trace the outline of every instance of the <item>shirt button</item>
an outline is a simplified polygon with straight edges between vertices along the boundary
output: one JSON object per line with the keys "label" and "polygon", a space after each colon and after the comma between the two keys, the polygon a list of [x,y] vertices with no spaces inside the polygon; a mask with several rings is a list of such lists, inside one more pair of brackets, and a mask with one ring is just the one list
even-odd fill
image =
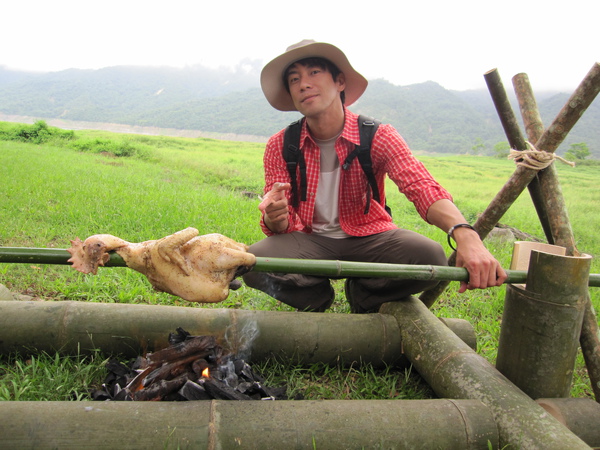
{"label": "shirt button", "polygon": [[314,197],[315,193],[314,192],[310,192],[310,194],[308,194],[312,197]]}

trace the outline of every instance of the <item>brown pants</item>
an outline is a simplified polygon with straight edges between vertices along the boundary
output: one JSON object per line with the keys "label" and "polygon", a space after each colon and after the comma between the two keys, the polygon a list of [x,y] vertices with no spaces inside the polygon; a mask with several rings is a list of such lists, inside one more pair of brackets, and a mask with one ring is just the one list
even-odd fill
{"label": "brown pants", "polygon": [[[298,232],[275,235],[264,239],[250,246],[249,252],[261,257],[332,260],[423,265],[447,265],[447,258],[440,244],[415,232],[403,229],[396,229],[370,236],[336,239]],[[283,302],[300,310],[311,311],[323,311],[331,305],[334,295],[329,278],[309,275],[250,272],[242,277],[248,286],[258,289]],[[403,280],[384,278],[354,278],[349,285],[353,291],[346,294],[356,312],[377,310],[380,305],[386,302],[399,300],[408,296],[434,287],[438,281]]]}

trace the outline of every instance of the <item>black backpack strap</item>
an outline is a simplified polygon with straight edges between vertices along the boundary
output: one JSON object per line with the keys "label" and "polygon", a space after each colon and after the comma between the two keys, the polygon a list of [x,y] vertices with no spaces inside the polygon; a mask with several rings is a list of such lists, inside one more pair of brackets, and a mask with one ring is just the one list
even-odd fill
{"label": "black backpack strap", "polygon": [[368,181],[370,188],[367,189],[367,200],[364,214],[368,213],[370,208],[371,194],[377,203],[381,201],[376,179],[373,171],[371,155],[371,143],[380,122],[366,116],[360,115],[358,119],[358,124],[360,139],[360,145],[356,146],[354,150],[347,156],[342,167],[345,171],[349,168],[353,160],[358,157],[359,162]]}
{"label": "black backpack strap", "polygon": [[[294,122],[287,127],[284,134],[283,157],[286,162],[287,168],[290,176],[291,184],[291,188],[292,206],[297,208],[299,204],[299,200],[306,201],[307,191],[306,167],[303,153],[300,150],[300,138],[302,127],[302,123],[303,119]],[[298,192],[297,173],[297,168],[300,168],[300,197]]]}

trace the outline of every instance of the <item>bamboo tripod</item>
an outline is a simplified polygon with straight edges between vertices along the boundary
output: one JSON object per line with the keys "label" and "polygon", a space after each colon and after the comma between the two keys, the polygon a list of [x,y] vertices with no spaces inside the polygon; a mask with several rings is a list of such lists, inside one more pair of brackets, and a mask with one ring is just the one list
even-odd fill
{"label": "bamboo tripod", "polygon": [[[539,172],[520,165],[473,226],[484,239],[527,186],[549,243],[565,247],[567,256],[576,256],[580,254],[575,245],[575,241],[554,164]],[[519,74],[512,78],[530,143],[534,142],[537,148],[553,154],[579,119],[600,92],[600,63],[596,62],[549,127],[544,130],[528,79],[525,74]],[[580,342],[596,401],[600,403],[600,343],[598,323],[588,294],[588,299],[581,333]],[[497,70],[493,69],[484,75],[489,90],[511,148],[526,151],[527,147]],[[421,295],[421,300],[430,307],[448,286],[448,282],[441,282],[437,287]],[[449,259],[449,265],[454,266],[456,255],[452,254]]]}

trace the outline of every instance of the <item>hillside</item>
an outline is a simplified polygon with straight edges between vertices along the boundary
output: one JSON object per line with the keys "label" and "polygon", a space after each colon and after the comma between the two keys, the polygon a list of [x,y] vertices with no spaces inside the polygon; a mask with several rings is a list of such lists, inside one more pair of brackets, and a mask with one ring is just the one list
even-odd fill
{"label": "hillside", "polygon": [[[72,69],[59,72],[43,73],[14,72],[0,67],[0,113],[47,119],[58,118],[77,121],[114,123],[240,135],[269,136],[297,118],[298,113],[282,113],[274,110],[265,100],[258,86],[257,68],[240,67],[236,70],[216,70],[195,66],[182,69],[119,66],[95,70]],[[485,145],[485,153],[492,154],[494,144],[506,140],[488,91],[449,91],[432,81],[408,86],[397,86],[381,79],[371,80],[366,92],[351,110],[370,115],[395,126],[415,151],[460,154],[472,151],[473,146],[480,142]],[[563,154],[571,143],[585,142],[596,159],[600,157],[600,100],[596,99],[572,131],[558,153]],[[571,93],[542,93],[538,98],[538,105],[545,124],[549,125],[568,99]]]}

